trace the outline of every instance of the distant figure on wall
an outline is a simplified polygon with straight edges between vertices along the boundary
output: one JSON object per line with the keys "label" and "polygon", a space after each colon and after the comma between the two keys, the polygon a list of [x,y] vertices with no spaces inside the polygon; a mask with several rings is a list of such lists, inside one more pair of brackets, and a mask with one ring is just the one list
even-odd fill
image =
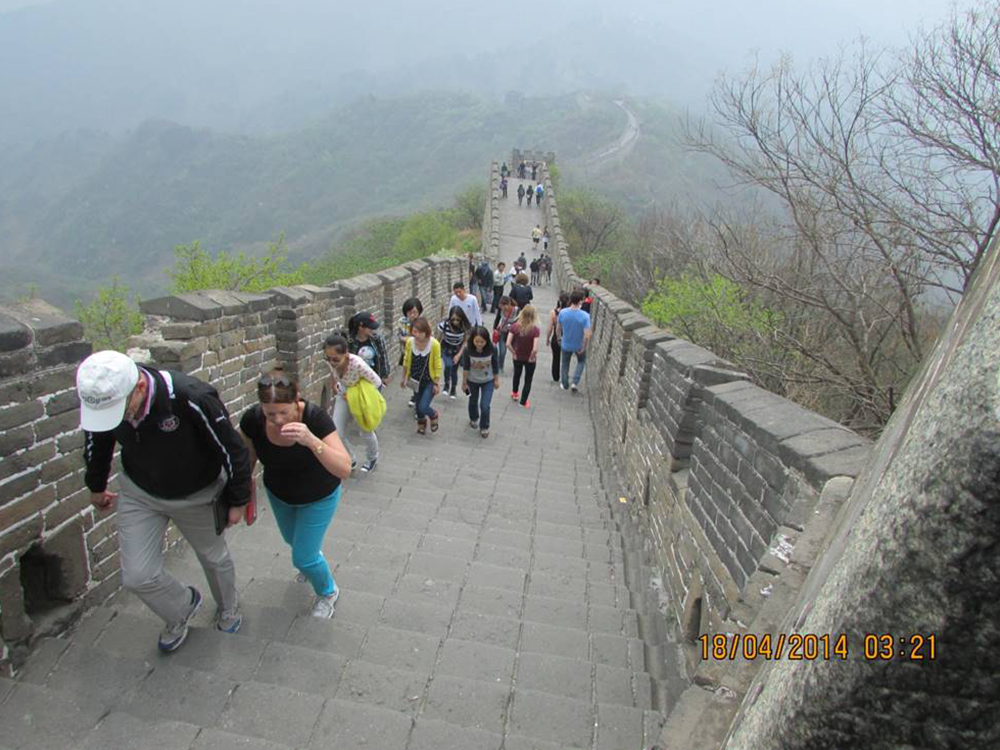
{"label": "distant figure on wall", "polygon": [[500,172],[501,176],[504,180],[508,176],[509,172],[509,168],[507,166],[505,161],[501,164]]}
{"label": "distant figure on wall", "polygon": [[514,267],[515,273],[523,272],[527,266],[527,261],[523,251],[520,255],[514,262]]}
{"label": "distant figure on wall", "polygon": [[541,201],[544,195],[544,189],[540,181],[535,188],[535,195],[536,203],[540,208]]}
{"label": "distant figure on wall", "polygon": [[519,184],[517,192],[519,206],[523,205],[523,200],[526,192],[523,184]]}
{"label": "distant figure on wall", "polygon": [[526,166],[523,160],[519,163],[518,170],[518,179],[525,179],[526,171]]}
{"label": "distant figure on wall", "polygon": [[527,206],[530,207],[533,198],[535,193],[534,190],[534,186],[529,184],[529,186],[526,191]]}
{"label": "distant figure on wall", "polygon": [[508,196],[508,181],[506,177],[502,177],[500,184],[500,187],[502,198],[506,199]]}
{"label": "distant figure on wall", "polygon": [[534,182],[537,178],[537,169],[538,167],[537,162],[533,162],[531,172],[531,180]]}

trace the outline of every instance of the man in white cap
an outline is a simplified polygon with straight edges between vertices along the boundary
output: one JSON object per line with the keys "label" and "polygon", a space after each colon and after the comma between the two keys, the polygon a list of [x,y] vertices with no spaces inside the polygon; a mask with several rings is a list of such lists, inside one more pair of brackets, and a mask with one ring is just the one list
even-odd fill
{"label": "man in white cap", "polygon": [[[213,503],[219,497],[229,507],[223,526],[238,523],[250,498],[251,467],[248,449],[231,424],[227,410],[213,387],[183,373],[136,365],[128,356],[114,351],[100,351],[88,357],[77,370],[77,387],[81,405],[81,426],[85,433],[85,482],[92,494],[91,503],[102,512],[116,507],[123,586],[134,593],[167,624],[157,642],[164,653],[178,649],[187,637],[188,623],[201,604],[202,594],[194,587],[183,584],[163,568],[162,541],[168,522],[172,520],[197,554],[217,606],[216,629],[235,634],[243,620],[238,608],[234,564],[223,536],[217,532]],[[116,442],[121,448],[120,496],[106,490]]]}

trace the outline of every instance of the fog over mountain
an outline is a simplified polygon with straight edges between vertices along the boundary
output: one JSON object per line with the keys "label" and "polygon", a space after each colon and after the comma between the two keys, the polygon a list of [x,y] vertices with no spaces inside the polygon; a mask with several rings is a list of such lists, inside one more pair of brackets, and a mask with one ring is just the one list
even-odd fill
{"label": "fog over mountain", "polygon": [[949,7],[945,0],[885,0],[879,3],[846,0],[803,3],[779,0],[750,3],[722,0],[709,4],[630,0],[612,5],[592,0],[556,0],[532,5],[441,0],[432,4],[379,0],[355,4],[286,0],[176,0],[167,4],[138,0],[57,0],[47,3],[4,0],[0,20],[0,89],[7,116],[0,118],[0,142],[26,139],[79,127],[119,130],[153,117],[189,124],[248,131],[294,127],[303,119],[322,115],[335,103],[365,93],[391,97],[419,89],[464,88],[482,95],[499,95],[512,88],[536,95],[615,86],[634,94],[667,97],[676,103],[699,105],[718,70],[742,66],[755,49],[768,59],[783,50],[801,58],[834,51],[840,43],[864,33],[878,43],[899,43],[921,20],[938,20]]}
{"label": "fog over mountain", "polygon": [[553,0],[533,5],[440,0],[432,4],[382,0],[353,4],[308,0],[53,0],[0,0],[0,263],[10,269],[0,277],[0,296],[20,293],[29,282],[62,305],[104,283],[112,269],[145,293],[160,290],[175,245],[203,239],[214,249],[259,249],[283,232],[299,257],[325,251],[340,230],[368,216],[448,205],[456,189],[485,177],[485,163],[518,145],[556,150],[564,159],[614,140],[626,118],[611,102],[620,95],[651,102],[644,112],[661,120],[647,130],[642,175],[617,174],[614,189],[634,206],[670,201],[676,188],[698,194],[699,166],[666,149],[679,112],[700,110],[718,73],[789,53],[802,63],[865,34],[876,45],[902,45],[910,31],[946,16],[946,0],[841,0],[690,3],[628,0],[613,5],[591,0]]}

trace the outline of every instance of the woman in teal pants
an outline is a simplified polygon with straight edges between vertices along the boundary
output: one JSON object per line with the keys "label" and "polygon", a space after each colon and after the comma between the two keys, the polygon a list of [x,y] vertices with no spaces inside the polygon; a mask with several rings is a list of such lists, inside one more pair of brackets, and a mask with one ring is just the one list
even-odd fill
{"label": "woman in teal pants", "polygon": [[332,618],[339,592],[328,563],[322,554],[322,542],[335,512],[340,496],[340,481],[351,475],[350,457],[337,434],[332,419],[323,409],[302,399],[296,382],[282,370],[275,370],[259,378],[257,389],[259,403],[245,412],[240,421],[240,429],[250,452],[252,465],[259,459],[264,468],[263,482],[282,537],[291,546],[293,564],[311,584],[316,595],[312,615],[322,618]]}

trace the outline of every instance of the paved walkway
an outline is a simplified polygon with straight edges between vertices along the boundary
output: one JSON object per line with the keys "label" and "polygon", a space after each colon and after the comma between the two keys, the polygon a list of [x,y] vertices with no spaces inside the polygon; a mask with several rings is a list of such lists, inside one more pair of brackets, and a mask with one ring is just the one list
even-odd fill
{"label": "paved walkway", "polygon": [[[206,603],[183,649],[166,657],[156,653],[157,619],[126,592],[88,616],[68,638],[44,642],[16,682],[0,681],[0,748],[116,748],[199,749],[366,748],[370,750],[556,750],[564,748],[639,750],[656,738],[660,715],[649,710],[651,692],[637,622],[624,581],[622,549],[593,460],[593,434],[584,396],[561,391],[550,378],[550,352],[541,352],[529,411],[510,401],[510,366],[494,402],[491,435],[485,441],[467,425],[466,399],[436,399],[442,418],[439,433],[420,437],[396,379],[389,393],[389,412],[379,432],[384,451],[376,472],[348,481],[325,548],[342,593],[333,621],[309,617],[311,588],[296,582],[289,553],[265,507],[256,526],[230,533],[246,618],[241,634],[227,637],[211,629],[211,602]],[[509,199],[501,204],[502,254],[509,264],[522,249],[530,253],[530,228],[544,220],[540,208],[518,208],[513,179]],[[170,554],[169,568],[205,590],[203,574],[184,545]],[[544,315],[554,306],[555,290],[541,287],[534,297]]]}

